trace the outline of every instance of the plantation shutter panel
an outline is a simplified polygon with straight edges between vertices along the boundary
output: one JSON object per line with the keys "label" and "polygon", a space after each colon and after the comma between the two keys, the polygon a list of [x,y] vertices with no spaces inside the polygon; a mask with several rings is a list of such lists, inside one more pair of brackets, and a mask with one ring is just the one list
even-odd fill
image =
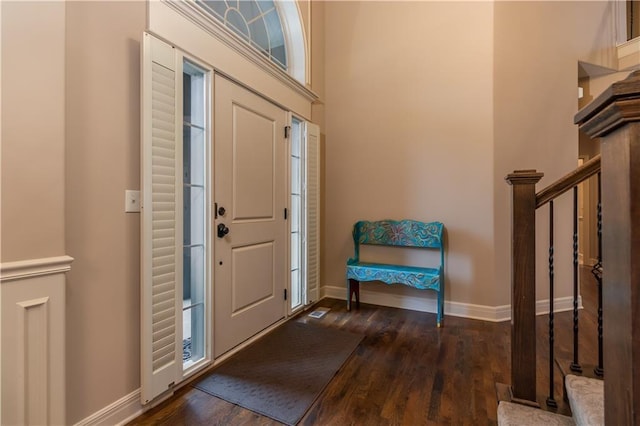
{"label": "plantation shutter panel", "polygon": [[177,220],[179,216],[178,191],[180,187],[177,181],[182,176],[177,176],[178,164],[177,100],[176,53],[173,47],[145,33],[144,37],[142,71],[142,128],[141,177],[142,197],[141,236],[141,365],[142,372],[141,399],[144,405],[171,387],[180,379],[182,354],[177,351],[176,337],[178,322],[176,305],[178,297],[176,284],[181,266],[181,252],[177,248],[178,239]]}
{"label": "plantation shutter panel", "polygon": [[307,177],[306,188],[307,193],[306,198],[307,203],[306,210],[307,216],[306,220],[307,224],[306,232],[307,254],[307,303],[319,300],[320,258],[320,130],[318,125],[308,122],[306,123],[306,147],[307,151],[306,160],[307,161],[306,168]]}

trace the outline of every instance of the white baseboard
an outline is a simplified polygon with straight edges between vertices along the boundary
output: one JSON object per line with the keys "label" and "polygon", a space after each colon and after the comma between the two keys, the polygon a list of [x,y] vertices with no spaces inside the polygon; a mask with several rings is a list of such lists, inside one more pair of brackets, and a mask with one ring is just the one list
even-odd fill
{"label": "white baseboard", "polygon": [[[554,298],[554,313],[569,311],[573,309],[573,296],[566,296],[568,297]],[[549,307],[549,299],[544,299],[536,302],[536,314],[541,315],[548,314],[550,310]],[[582,300],[582,296],[578,296],[578,310],[583,308]]]}
{"label": "white baseboard", "polygon": [[[436,313],[436,300],[403,295],[398,295],[383,293],[367,290],[360,288],[360,302],[378,305],[431,313]],[[445,301],[444,310],[445,315],[496,322],[511,320],[511,305],[492,306],[471,304],[452,301]],[[346,301],[346,288],[337,286],[323,286],[321,290],[321,297],[328,297]],[[554,298],[554,312],[561,312],[573,309],[573,297]],[[536,314],[540,315],[549,313],[549,299],[536,301]],[[578,300],[580,310],[582,307],[581,295]]]}
{"label": "white baseboard", "polygon": [[106,407],[75,424],[75,426],[122,425],[132,420],[143,412],[141,401],[140,389],[137,389]]}

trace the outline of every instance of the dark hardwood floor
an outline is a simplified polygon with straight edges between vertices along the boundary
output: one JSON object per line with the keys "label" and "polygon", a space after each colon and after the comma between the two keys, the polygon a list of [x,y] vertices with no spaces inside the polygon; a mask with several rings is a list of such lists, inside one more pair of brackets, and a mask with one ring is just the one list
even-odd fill
{"label": "dark hardwood floor", "polygon": [[[496,425],[497,404],[495,382],[508,383],[510,375],[510,322],[494,323],[446,316],[444,326],[438,330],[435,325],[435,314],[362,304],[359,310],[346,312],[346,302],[333,299],[324,299],[316,305],[331,308],[330,312],[319,320],[301,314],[294,320],[314,322],[322,325],[364,334],[364,340],[343,366],[303,418],[299,425]],[[280,425],[277,422],[219,399],[187,385],[165,402],[134,420],[131,425]],[[595,286],[586,268],[581,272],[584,309],[580,312],[581,342],[581,358],[593,364],[598,361],[595,334]],[[538,400],[543,408],[548,392],[548,316],[539,316],[537,320],[538,342],[537,348]],[[572,312],[556,313],[556,356],[572,358]],[[556,367],[555,390],[559,413],[570,413],[567,405],[563,402],[560,372]]]}

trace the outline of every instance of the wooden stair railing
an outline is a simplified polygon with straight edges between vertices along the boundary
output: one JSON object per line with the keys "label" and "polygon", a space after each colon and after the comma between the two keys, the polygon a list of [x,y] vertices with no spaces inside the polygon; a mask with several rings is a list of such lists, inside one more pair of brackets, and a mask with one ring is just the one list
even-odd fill
{"label": "wooden stair railing", "polygon": [[640,425],[640,71],[636,71],[625,80],[615,83],[601,95],[576,115],[575,123],[592,138],[601,138],[601,158],[595,158],[543,190],[536,194],[535,185],[544,174],[533,170],[516,171],[505,178],[512,187],[512,275],[512,326],[511,351],[512,367],[510,392],[512,400],[536,405],[535,266],[535,210],[601,170],[602,218],[602,256],[607,266],[603,272],[604,346],[608,351],[604,359],[604,369],[607,373],[605,384],[605,424]]}
{"label": "wooden stair railing", "polygon": [[563,194],[599,172],[601,168],[601,155],[597,155],[576,169],[542,190],[536,193],[536,209],[540,207]]}
{"label": "wooden stair railing", "polygon": [[558,197],[600,171],[600,155],[592,159],[539,192],[535,194],[535,185],[541,178],[543,174],[534,170],[520,170],[508,175],[505,179],[513,186],[512,195],[512,311],[511,392],[510,399],[531,405],[536,405],[536,330],[535,319],[536,315],[535,274],[535,210]]}

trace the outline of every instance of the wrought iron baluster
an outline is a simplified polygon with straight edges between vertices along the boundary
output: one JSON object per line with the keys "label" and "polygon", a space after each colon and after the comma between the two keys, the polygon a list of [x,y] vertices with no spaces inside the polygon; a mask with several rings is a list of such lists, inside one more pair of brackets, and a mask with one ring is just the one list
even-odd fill
{"label": "wrought iron baluster", "polygon": [[578,287],[579,283],[578,278],[578,270],[579,266],[578,257],[578,253],[579,249],[578,244],[578,186],[573,187],[573,360],[570,366],[570,370],[574,372],[582,372],[582,369],[579,363],[579,328],[578,305]]}
{"label": "wrought iron baluster", "polygon": [[604,373],[603,366],[603,332],[602,309],[602,275],[603,271],[602,260],[602,213],[601,190],[601,175],[600,171],[597,175],[597,197],[598,201],[597,206],[597,229],[598,255],[597,262],[593,267],[591,271],[597,282],[598,290],[598,316],[597,320],[598,324],[598,366],[594,368],[594,373],[600,377],[602,377]]}
{"label": "wrought iron baluster", "polygon": [[553,212],[554,208],[554,203],[552,199],[549,203],[549,285],[550,283],[549,290],[549,394],[546,400],[547,406],[556,408],[557,404],[554,398],[554,302],[554,220],[554,216]]}

